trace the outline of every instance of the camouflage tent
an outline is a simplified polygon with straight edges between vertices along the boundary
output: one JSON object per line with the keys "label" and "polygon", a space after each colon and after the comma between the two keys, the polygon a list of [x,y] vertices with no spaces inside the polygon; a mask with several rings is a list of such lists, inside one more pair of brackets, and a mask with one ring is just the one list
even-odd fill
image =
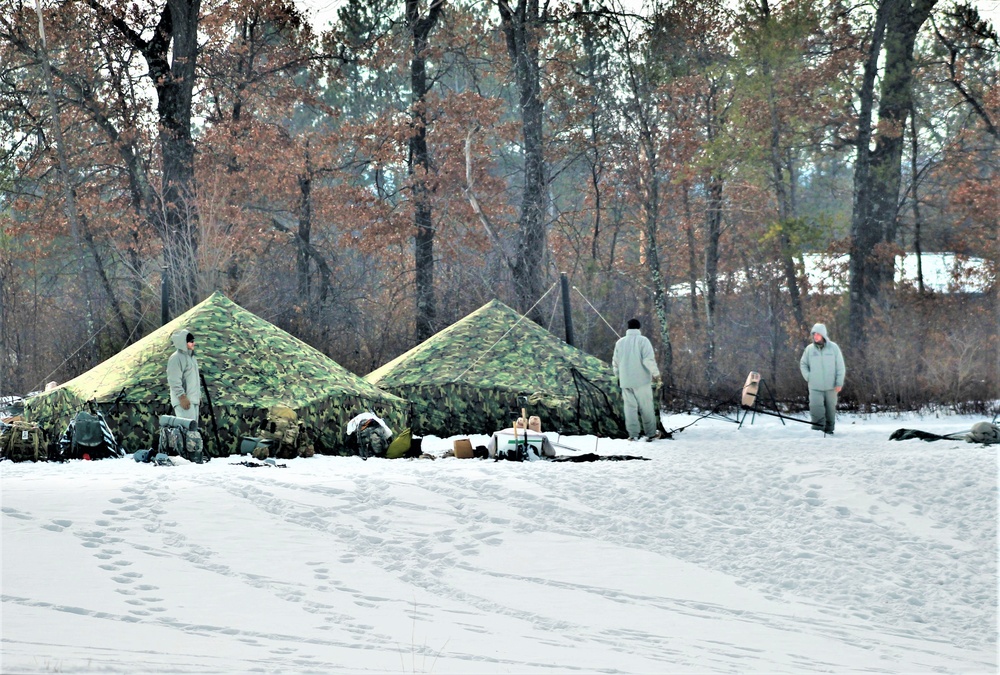
{"label": "camouflage tent", "polygon": [[[569,345],[495,299],[474,312],[366,376],[368,382],[411,401],[411,425],[415,433],[445,437],[457,434],[486,433],[511,426],[516,411],[525,406],[528,414],[540,416],[543,430],[570,434],[591,434],[613,437],[625,436],[620,389],[608,364]],[[518,397],[528,398],[523,406]]]}
{"label": "camouflage tent", "polygon": [[207,398],[202,396],[200,427],[209,450],[220,448],[223,456],[235,451],[240,436],[244,436],[266,416],[266,408],[281,402],[295,410],[317,452],[328,454],[346,454],[344,431],[347,421],[361,412],[371,411],[382,417],[393,430],[401,430],[405,422],[406,402],[375,387],[315,349],[241,307],[218,292],[211,297],[94,368],[52,390],[28,399],[26,406],[27,418],[40,424],[50,439],[60,436],[71,417],[93,399],[105,410],[112,428],[121,435],[124,447],[130,451],[152,446],[160,414],[171,414],[165,364],[174,350],[169,336],[184,327],[196,336],[196,353],[214,411],[214,424]]}

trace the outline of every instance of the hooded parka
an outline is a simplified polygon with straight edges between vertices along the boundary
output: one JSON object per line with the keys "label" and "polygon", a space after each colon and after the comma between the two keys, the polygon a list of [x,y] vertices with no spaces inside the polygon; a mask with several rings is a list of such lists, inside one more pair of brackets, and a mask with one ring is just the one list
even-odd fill
{"label": "hooded parka", "polygon": [[[800,360],[800,370],[809,387],[809,407],[813,429],[823,431],[827,434],[833,434],[836,421],[836,410],[839,388],[843,386],[845,375],[845,367],[843,357],[839,346],[828,339],[827,331],[824,324],[815,324],[810,332],[811,342],[805,349]],[[817,333],[824,339],[818,343],[812,338]]]}
{"label": "hooded parka", "polygon": [[840,348],[836,343],[828,339],[827,329],[824,324],[818,323],[813,326],[809,336],[818,333],[825,339],[820,345],[812,341],[805,349],[800,360],[800,370],[810,389],[823,391],[830,390],[843,386],[845,378],[845,364]]}
{"label": "hooded parka", "polygon": [[[201,394],[198,363],[191,350],[187,346],[187,337],[191,333],[186,329],[182,329],[172,334],[171,341],[176,350],[169,358],[167,366],[167,380],[170,392],[170,401],[176,415],[190,419],[197,419],[197,413],[200,402]],[[180,399],[181,395],[186,395],[189,402],[189,410],[183,410]]]}

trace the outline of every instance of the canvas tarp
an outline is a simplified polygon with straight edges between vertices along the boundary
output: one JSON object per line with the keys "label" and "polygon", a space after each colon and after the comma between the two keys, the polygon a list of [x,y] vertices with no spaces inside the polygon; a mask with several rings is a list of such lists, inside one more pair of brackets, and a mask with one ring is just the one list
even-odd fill
{"label": "canvas tarp", "polygon": [[[196,336],[196,357],[208,388],[218,428],[220,455],[234,453],[240,438],[266,417],[267,408],[279,402],[295,410],[317,452],[328,454],[346,454],[344,431],[348,420],[362,412],[371,411],[383,418],[395,431],[405,428],[406,403],[351,373],[324,354],[216,292],[211,297],[94,368],[52,390],[32,397],[26,402],[26,417],[42,426],[50,438],[58,438],[70,420],[90,400],[108,404],[121,394],[116,410],[104,406],[110,424],[129,452],[152,446],[160,414],[172,414],[166,380],[166,363],[174,348],[169,338],[173,332],[185,328]],[[208,401],[203,392],[199,423],[206,445],[215,450],[217,443]]]}
{"label": "canvas tarp", "polygon": [[499,301],[494,300],[366,376],[368,382],[410,401],[412,415],[410,424],[415,434],[443,436],[487,433],[511,426],[513,413],[521,407],[518,396],[527,397],[527,414],[541,417],[543,431],[557,431],[564,434],[591,434],[609,437],[623,437],[622,397],[610,365],[569,345]]}

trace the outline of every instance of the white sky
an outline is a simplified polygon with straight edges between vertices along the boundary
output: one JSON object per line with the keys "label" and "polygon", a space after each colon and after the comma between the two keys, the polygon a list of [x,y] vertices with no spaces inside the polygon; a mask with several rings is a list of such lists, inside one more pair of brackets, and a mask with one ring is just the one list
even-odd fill
{"label": "white sky", "polygon": [[[888,441],[891,431],[905,427],[943,434],[968,431],[975,417],[840,417],[834,437],[824,437],[802,424],[761,415],[743,425],[708,418],[654,444],[579,437],[552,439],[588,452],[643,455],[651,461],[575,463],[462,460],[393,460],[328,457],[288,460],[286,468],[241,466],[232,458],[168,467],[136,463],[130,459],[43,464],[0,462],[2,589],[0,671],[7,673],[77,672],[166,673],[594,673],[997,673],[997,450],[960,441]],[[427,438],[425,449],[439,456],[451,441]],[[675,429],[696,418],[664,416],[666,428]]]}
{"label": "white sky", "polygon": [[[325,28],[328,23],[335,20],[336,9],[344,4],[344,0],[295,0],[297,6],[309,10],[314,17],[315,24],[320,28]],[[978,7],[982,16],[991,21],[996,28],[1000,28],[1000,0],[974,0],[973,4]]]}

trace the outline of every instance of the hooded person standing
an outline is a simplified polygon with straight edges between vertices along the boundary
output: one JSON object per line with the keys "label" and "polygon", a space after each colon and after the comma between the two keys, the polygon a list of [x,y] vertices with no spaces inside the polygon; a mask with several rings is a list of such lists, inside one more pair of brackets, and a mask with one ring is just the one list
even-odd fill
{"label": "hooded person standing", "polygon": [[185,328],[174,333],[171,338],[172,343],[176,350],[169,358],[167,366],[167,379],[174,415],[181,418],[199,420],[200,391],[200,380],[198,363],[194,356],[194,336]]}
{"label": "hooded person standing", "polygon": [[640,331],[641,325],[638,319],[630,319],[627,325],[626,335],[616,342],[612,360],[612,367],[622,389],[626,429],[629,435],[629,440],[637,440],[640,436],[640,431],[645,430],[645,440],[651,441],[659,437],[653,403],[652,380],[660,375],[655,359],[654,351],[649,339],[642,335]]}
{"label": "hooded person standing", "polygon": [[822,430],[827,434],[834,434],[837,399],[845,380],[845,366],[840,347],[829,339],[825,324],[817,323],[811,329],[812,342],[805,348],[800,360],[800,370],[809,388],[809,406],[813,430]]}

